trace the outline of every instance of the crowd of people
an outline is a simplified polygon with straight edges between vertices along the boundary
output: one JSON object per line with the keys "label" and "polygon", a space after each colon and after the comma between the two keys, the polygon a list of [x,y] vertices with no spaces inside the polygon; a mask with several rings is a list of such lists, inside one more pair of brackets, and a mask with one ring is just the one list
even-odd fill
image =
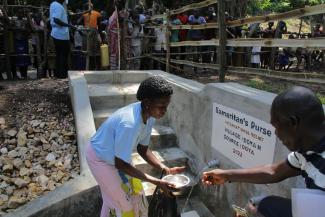
{"label": "crowd of people", "polygon": [[[13,16],[9,16],[4,9],[0,10],[0,52],[1,54],[0,63],[1,74],[0,79],[3,79],[2,73],[7,71],[5,55],[9,53],[10,59],[10,73],[13,79],[27,79],[27,71],[30,67],[34,67],[37,71],[38,77],[47,77],[66,78],[68,69],[80,70],[85,69],[86,65],[85,51],[87,51],[89,58],[89,69],[100,69],[99,47],[101,43],[107,41],[106,34],[101,34],[105,29],[108,24],[108,19],[105,11],[99,12],[92,7],[88,8],[82,11],[77,11],[71,14],[64,6],[64,1],[58,1],[51,2],[50,8],[47,12],[35,11],[21,8],[15,11]],[[20,76],[16,73],[18,68]],[[7,30],[7,36],[3,33]]]}
{"label": "crowd of people", "polygon": [[[304,62],[303,69],[310,69],[311,65],[322,62],[323,55],[321,50],[310,49],[304,48],[282,47],[278,48],[260,47],[253,47],[251,55],[251,63],[252,67],[259,68],[267,68],[279,70],[289,70],[295,63],[295,70],[298,71]],[[256,38],[284,38],[284,34],[288,35],[287,39],[297,39],[314,38],[321,37],[325,36],[325,33],[323,32],[323,28],[319,23],[315,26],[313,34],[305,34],[290,32],[288,31],[286,23],[283,21],[279,21],[275,29],[274,26],[274,22],[269,22],[267,28],[263,29],[258,26],[255,31],[256,32],[250,36]],[[272,52],[275,57],[273,60],[269,58],[272,56]]]}
{"label": "crowd of people", "polygon": [[[199,25],[209,23],[217,23],[215,7],[211,6],[203,9],[197,9],[171,16],[169,20],[163,19],[150,19],[153,14],[153,9],[146,10],[138,5],[133,9],[126,10],[119,0],[115,2],[116,8],[109,17],[105,11],[99,11],[95,5],[85,4],[83,10],[78,10],[74,12],[68,11],[64,6],[64,0],[56,0],[51,3],[49,12],[45,13],[38,11],[33,13],[23,8],[16,11],[15,16],[9,17],[4,10],[0,10],[0,30],[7,28],[8,34],[6,38],[0,33],[0,62],[5,64],[0,64],[2,72],[9,70],[14,79],[18,79],[17,68],[20,73],[20,78],[27,78],[27,70],[32,65],[37,71],[38,77],[49,77],[66,78],[68,69],[77,70],[82,70],[86,69],[95,70],[101,69],[101,44],[108,43],[109,51],[109,69],[165,69],[164,63],[145,56],[149,54],[155,57],[165,57],[167,49],[166,29],[161,26],[167,23],[174,25]],[[251,48],[235,47],[227,47],[228,65],[283,70],[289,70],[295,64],[297,70],[304,64],[304,69],[309,69],[314,63],[323,61],[323,51],[299,48],[273,48],[256,46]],[[267,27],[263,29],[258,23],[247,26],[233,27],[227,27],[227,39],[246,38],[283,38],[285,34],[289,35],[288,39],[318,37],[324,36],[323,26],[318,24],[314,29],[313,34],[298,34],[288,32],[286,23],[280,20],[275,27],[274,22],[269,22]],[[179,47],[171,47],[171,59],[187,60],[204,63],[217,63],[217,46],[181,46]],[[218,37],[218,30],[213,28],[206,29],[171,29],[170,42],[211,40]],[[6,69],[5,48],[10,55],[10,67]],[[235,18],[226,13],[225,18],[227,22],[235,19]],[[176,69],[183,70],[183,65],[170,64]],[[194,66],[194,71],[198,70]]]}

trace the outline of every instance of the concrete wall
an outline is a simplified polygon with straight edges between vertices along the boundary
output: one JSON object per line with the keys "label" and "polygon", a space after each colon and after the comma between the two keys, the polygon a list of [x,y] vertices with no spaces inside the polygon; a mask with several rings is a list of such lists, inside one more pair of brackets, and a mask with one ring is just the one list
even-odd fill
{"label": "concrete wall", "polygon": [[[212,120],[212,104],[215,102],[240,111],[246,114],[269,123],[270,117],[270,107],[275,94],[262,91],[251,88],[235,83],[223,83],[203,85],[199,83],[163,73],[156,72],[152,74],[158,74],[164,77],[172,83],[175,91],[170,105],[168,109],[168,120],[170,125],[176,132],[180,142],[180,147],[188,153],[192,158],[191,166],[197,171],[202,167],[202,163],[212,159],[220,159],[220,168],[239,168],[239,166],[231,161],[213,148],[211,146]],[[212,187],[200,186],[201,193],[200,197],[213,212],[215,216],[231,216],[232,211],[230,205],[235,204],[244,207],[250,197],[271,194],[290,197],[290,189],[294,186],[304,187],[302,178],[294,178],[276,184],[264,185],[258,185],[238,183],[227,184],[217,187]],[[275,150],[274,161],[284,160],[289,152],[277,138]]]}

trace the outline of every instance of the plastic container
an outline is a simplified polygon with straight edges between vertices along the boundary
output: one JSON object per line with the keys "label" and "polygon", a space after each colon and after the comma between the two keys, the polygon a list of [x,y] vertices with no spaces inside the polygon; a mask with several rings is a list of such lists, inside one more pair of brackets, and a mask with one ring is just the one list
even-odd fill
{"label": "plastic container", "polygon": [[109,65],[109,49],[107,44],[102,44],[100,47],[101,63],[101,67],[103,68],[107,68]]}

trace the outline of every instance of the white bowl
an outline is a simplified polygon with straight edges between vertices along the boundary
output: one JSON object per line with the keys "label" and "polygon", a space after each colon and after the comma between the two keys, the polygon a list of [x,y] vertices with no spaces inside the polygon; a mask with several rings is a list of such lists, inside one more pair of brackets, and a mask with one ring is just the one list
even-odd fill
{"label": "white bowl", "polygon": [[190,178],[183,174],[175,174],[173,175],[167,175],[162,178],[162,180],[169,182],[175,185],[175,188],[179,189],[184,187],[188,185],[190,182]]}

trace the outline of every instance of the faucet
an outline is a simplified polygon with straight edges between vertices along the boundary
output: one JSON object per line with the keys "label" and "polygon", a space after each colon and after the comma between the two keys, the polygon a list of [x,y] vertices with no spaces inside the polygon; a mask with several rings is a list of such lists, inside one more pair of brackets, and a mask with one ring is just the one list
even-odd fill
{"label": "faucet", "polygon": [[220,161],[216,159],[212,160],[211,160],[207,162],[205,166],[201,169],[195,178],[195,181],[199,182],[197,181],[199,181],[201,176],[203,173],[204,172],[210,168],[215,167],[219,167],[220,163]]}

